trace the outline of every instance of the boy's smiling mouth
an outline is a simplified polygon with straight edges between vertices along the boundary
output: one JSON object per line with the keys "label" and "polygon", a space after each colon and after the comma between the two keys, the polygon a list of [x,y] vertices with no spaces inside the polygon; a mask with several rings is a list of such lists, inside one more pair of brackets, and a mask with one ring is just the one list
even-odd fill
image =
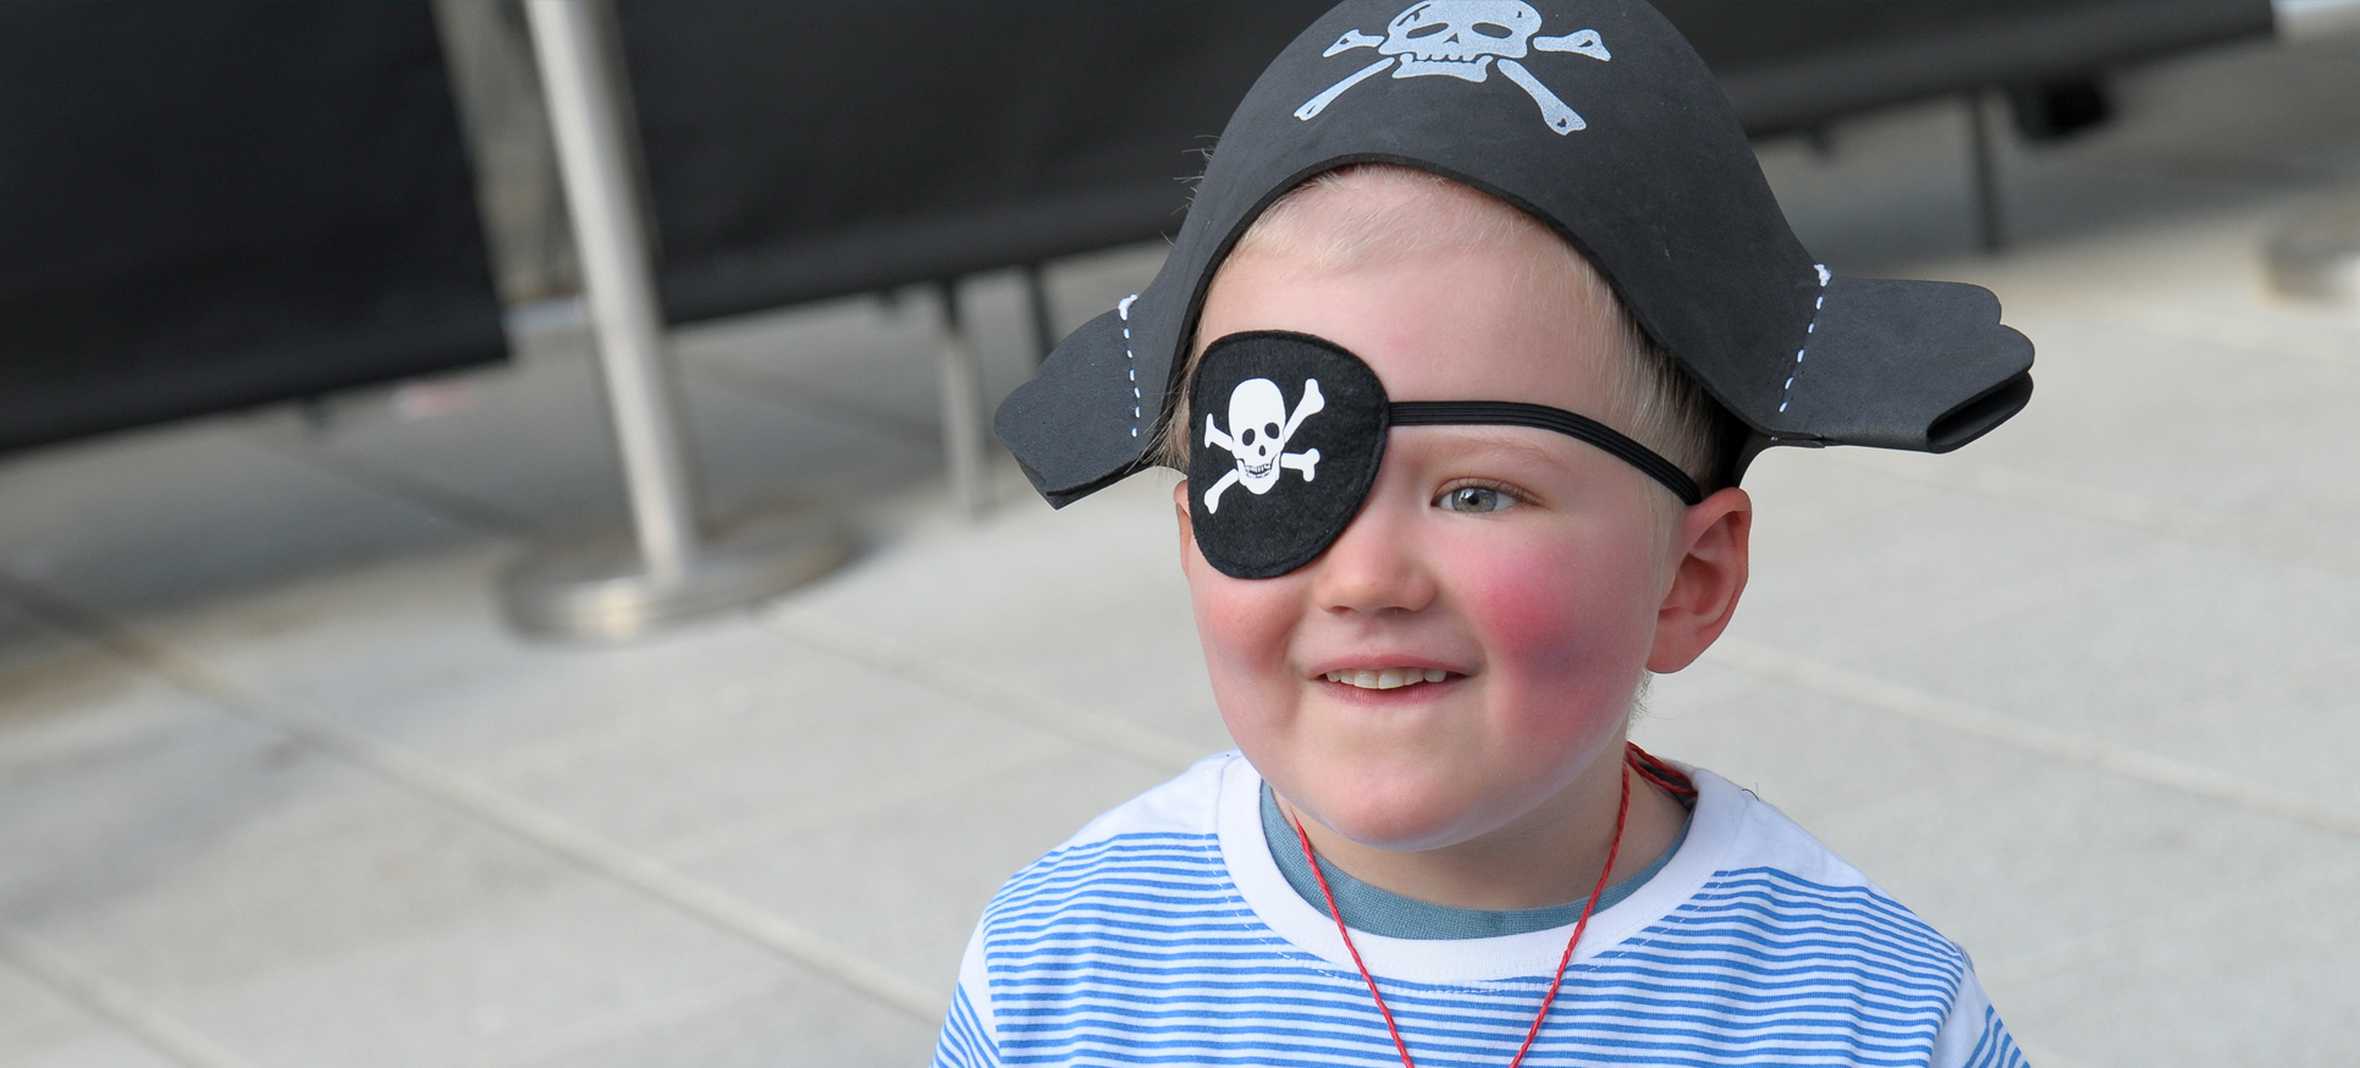
{"label": "boy's smiling mouth", "polygon": [[1388,691],[1420,686],[1440,685],[1466,677],[1467,672],[1420,657],[1398,654],[1377,654],[1334,659],[1315,665],[1310,678],[1357,691]]}
{"label": "boy's smiling mouth", "polygon": [[1387,690],[1425,683],[1441,683],[1449,677],[1449,673],[1440,669],[1388,668],[1379,670],[1363,669],[1326,672],[1323,677],[1329,682],[1346,684],[1360,689]]}

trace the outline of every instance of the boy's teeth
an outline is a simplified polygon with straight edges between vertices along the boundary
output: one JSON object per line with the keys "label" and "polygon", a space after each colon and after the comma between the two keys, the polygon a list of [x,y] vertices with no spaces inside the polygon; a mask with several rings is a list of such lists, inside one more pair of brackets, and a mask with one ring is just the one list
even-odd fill
{"label": "boy's teeth", "polygon": [[1448,673],[1439,669],[1400,668],[1396,669],[1342,671],[1329,672],[1325,677],[1330,681],[1367,689],[1393,689],[1424,682],[1441,682],[1448,677]]}

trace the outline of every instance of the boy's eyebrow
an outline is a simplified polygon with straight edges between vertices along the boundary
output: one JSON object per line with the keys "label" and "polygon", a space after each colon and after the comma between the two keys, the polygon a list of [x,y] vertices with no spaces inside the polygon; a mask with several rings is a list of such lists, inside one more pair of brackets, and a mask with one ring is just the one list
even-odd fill
{"label": "boy's eyebrow", "polygon": [[[1431,454],[1435,452],[1493,452],[1514,454],[1542,466],[1563,466],[1567,461],[1566,454],[1537,439],[1535,435],[1548,433],[1544,431],[1519,431],[1515,428],[1489,428],[1469,426],[1419,426],[1419,436],[1430,442],[1421,451]],[[1395,428],[1392,433],[1413,428]]]}

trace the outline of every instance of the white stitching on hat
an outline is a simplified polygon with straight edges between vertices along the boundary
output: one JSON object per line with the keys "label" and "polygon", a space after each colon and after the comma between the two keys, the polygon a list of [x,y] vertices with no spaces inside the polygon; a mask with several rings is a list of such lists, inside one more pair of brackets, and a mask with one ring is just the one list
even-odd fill
{"label": "white stitching on hat", "polygon": [[[1791,400],[1794,384],[1806,355],[1808,344],[1803,348],[1797,350],[1796,367],[1786,380],[1781,403],[1778,409],[1780,413],[1787,412]],[[1807,324],[1806,335],[1815,334],[1817,314],[1824,309],[1826,297],[1823,291],[1816,299],[1813,319]],[[1817,264],[1815,268],[1822,291],[1828,286],[1832,276],[1824,264]]]}
{"label": "white stitching on hat", "polygon": [[[1137,379],[1135,357],[1131,344],[1132,334],[1128,324],[1130,307],[1138,298],[1139,294],[1133,293],[1118,303],[1118,312],[1124,324],[1123,329],[1126,357],[1129,362],[1129,380],[1136,383]],[[1134,424],[1131,428],[1131,436],[1135,438],[1139,437],[1139,427],[1136,422],[1142,418],[1142,405],[1134,405]],[[1139,387],[1134,385],[1134,399],[1144,401]]]}

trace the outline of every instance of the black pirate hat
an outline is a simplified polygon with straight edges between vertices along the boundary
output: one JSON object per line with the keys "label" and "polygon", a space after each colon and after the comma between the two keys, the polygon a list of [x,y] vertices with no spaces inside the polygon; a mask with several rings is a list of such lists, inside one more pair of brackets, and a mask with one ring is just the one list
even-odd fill
{"label": "black pirate hat", "polygon": [[1186,344],[1217,265],[1266,206],[1313,175],[1356,163],[1390,163],[1434,172],[1502,198],[1543,222],[1589,258],[1645,332],[1674,357],[1750,432],[1731,476],[1766,446],[1860,445],[1944,453],[1980,436],[2022,409],[2031,395],[2031,342],[2000,322],[1998,300],[1973,284],[1843,277],[1814,261],[1791,231],[1722,90],[1690,45],[1654,8],[1638,0],[1346,0],[1305,30],[1261,75],[1227,125],[1173,250],[1149,287],[1073,332],[999,409],[994,427],[1040,493],[1059,508],[1153,462],[1152,448],[1175,397]]}

